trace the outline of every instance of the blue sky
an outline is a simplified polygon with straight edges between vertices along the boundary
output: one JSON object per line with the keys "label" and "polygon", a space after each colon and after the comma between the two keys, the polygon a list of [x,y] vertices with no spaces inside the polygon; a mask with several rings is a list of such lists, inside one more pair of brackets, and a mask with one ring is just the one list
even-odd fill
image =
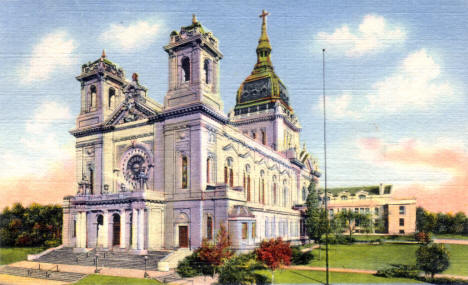
{"label": "blue sky", "polygon": [[329,186],[374,184],[382,182],[408,187],[415,184],[431,187],[449,182],[461,175],[455,166],[444,170],[426,160],[409,162],[385,155],[386,151],[403,152],[408,149],[431,155],[448,148],[466,160],[468,127],[467,104],[468,60],[466,55],[468,18],[468,1],[360,1],[295,1],[287,4],[283,1],[136,1],[108,1],[105,5],[98,1],[16,1],[0,0],[0,100],[2,108],[0,115],[1,128],[0,155],[4,163],[0,167],[0,180],[54,179],[48,175],[51,165],[72,158],[73,138],[67,131],[72,128],[79,109],[79,83],[73,78],[79,74],[81,64],[97,59],[105,48],[109,59],[123,67],[128,77],[138,71],[141,83],[148,87],[150,96],[162,103],[167,87],[167,56],[161,47],[168,43],[170,32],[190,23],[192,12],[219,39],[224,58],[221,64],[221,95],[227,112],[234,106],[237,88],[251,71],[256,60],[255,49],[260,32],[259,15],[264,8],[271,14],[268,18],[268,32],[273,49],[272,59],[276,72],[288,88],[292,104],[303,127],[302,139],[323,167],[322,112],[321,107],[322,81],[322,48],[326,48],[326,72],[329,152],[328,170]]}

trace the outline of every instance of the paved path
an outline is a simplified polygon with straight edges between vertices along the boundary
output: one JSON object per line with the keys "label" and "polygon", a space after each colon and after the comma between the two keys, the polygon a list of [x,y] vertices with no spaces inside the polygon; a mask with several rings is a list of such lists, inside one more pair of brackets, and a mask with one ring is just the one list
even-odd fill
{"label": "paved path", "polygon": [[59,281],[40,279],[23,277],[4,274],[0,274],[0,284],[11,285],[60,285],[67,284],[69,283]]}
{"label": "paved path", "polygon": [[[121,268],[112,268],[106,267],[104,268],[100,268],[100,275],[105,275],[123,277],[144,278],[144,270],[131,269]],[[67,272],[72,272],[86,274],[94,274],[95,268],[96,267],[90,266],[72,265],[60,264],[59,263],[58,267],[60,271]],[[8,265],[13,266],[27,268],[33,268],[37,269],[39,264],[38,262],[26,261],[21,261]],[[148,270],[147,272],[151,278],[158,278],[163,277],[174,272],[161,272],[153,270]],[[48,270],[55,270],[58,264],[45,263],[41,263],[41,269]]]}
{"label": "paved path", "polygon": [[453,244],[468,245],[468,240],[456,239],[433,239],[434,243],[438,243]]}
{"label": "paved path", "polygon": [[[367,274],[374,274],[378,272],[375,270],[355,269],[347,268],[329,268],[329,271],[332,272],[354,273]],[[293,265],[295,266],[289,266],[285,267],[286,269],[299,270],[303,270],[322,271],[326,271],[326,267],[320,267],[297,265]],[[436,274],[435,277],[453,278],[465,280],[468,280],[468,276],[455,275],[445,274]]]}

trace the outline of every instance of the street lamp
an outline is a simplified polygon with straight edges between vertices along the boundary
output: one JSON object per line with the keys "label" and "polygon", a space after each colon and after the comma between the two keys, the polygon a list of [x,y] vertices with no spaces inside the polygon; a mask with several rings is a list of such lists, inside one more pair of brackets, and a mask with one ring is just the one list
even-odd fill
{"label": "street lamp", "polygon": [[98,254],[96,254],[95,257],[95,273],[96,273],[100,272],[98,270]]}
{"label": "street lamp", "polygon": [[147,263],[148,257],[146,254],[144,257],[145,265],[145,267],[144,278],[148,278],[149,276],[147,272]]}

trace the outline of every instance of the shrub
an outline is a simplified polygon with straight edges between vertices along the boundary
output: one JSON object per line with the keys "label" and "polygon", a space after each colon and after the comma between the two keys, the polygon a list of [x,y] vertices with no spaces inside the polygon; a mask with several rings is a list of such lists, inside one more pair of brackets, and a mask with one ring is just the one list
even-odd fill
{"label": "shrub", "polygon": [[436,273],[440,273],[447,269],[450,263],[448,253],[443,244],[426,244],[419,247],[416,252],[416,261],[418,268],[425,272],[427,274],[431,274],[432,279]]}
{"label": "shrub", "polygon": [[388,278],[395,277],[412,278],[416,278],[418,275],[419,271],[416,266],[412,265],[398,264],[390,264],[389,268],[382,269],[377,271],[376,276],[386,277]]}
{"label": "shrub", "polygon": [[195,252],[190,255],[186,257],[181,261],[179,263],[176,269],[176,271],[180,276],[185,277],[192,277],[202,275],[211,275],[213,272],[213,268],[210,264],[203,261],[199,258],[198,252]]}
{"label": "shrub", "polygon": [[464,285],[468,284],[468,281],[460,279],[452,278],[441,277],[433,278],[429,278],[421,276],[419,276],[414,279],[416,279],[423,282],[433,284],[455,285]]}
{"label": "shrub", "polygon": [[60,240],[46,240],[44,243],[45,246],[50,248],[51,247],[56,247],[60,245],[61,244]]}
{"label": "shrub", "polygon": [[346,235],[330,235],[328,239],[329,244],[345,244],[345,245],[354,243],[356,240],[354,237]]}
{"label": "shrub", "polygon": [[254,283],[259,284],[266,282],[262,278],[263,276],[259,274],[254,273],[254,270],[259,269],[264,269],[265,267],[256,260],[254,254],[240,254],[242,255],[235,256],[229,259],[220,267],[219,276],[219,284],[250,284]]}
{"label": "shrub", "polygon": [[415,234],[415,240],[419,242],[420,243],[424,243],[426,244],[431,242],[432,241],[431,234],[429,233],[423,232],[419,232]]}
{"label": "shrub", "polygon": [[296,246],[295,247],[291,247],[292,252],[291,263],[295,265],[305,265],[309,263],[314,257],[311,251],[302,252],[300,248]]}

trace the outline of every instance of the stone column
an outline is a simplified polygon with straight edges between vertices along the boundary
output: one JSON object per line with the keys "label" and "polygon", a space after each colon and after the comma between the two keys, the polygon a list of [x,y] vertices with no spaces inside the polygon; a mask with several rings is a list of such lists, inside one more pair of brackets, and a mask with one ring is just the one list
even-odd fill
{"label": "stone column", "polygon": [[86,236],[87,226],[87,222],[86,218],[87,216],[85,211],[79,213],[79,231],[77,235],[78,237],[78,247],[82,248],[86,248]]}
{"label": "stone column", "polygon": [[120,214],[121,219],[120,223],[121,227],[120,232],[120,248],[125,248],[127,243],[126,240],[126,211],[124,210],[122,210]]}
{"label": "stone column", "polygon": [[138,248],[139,250],[143,250],[144,248],[144,231],[145,233],[144,224],[144,218],[145,210],[143,209],[139,209],[138,214]]}
{"label": "stone column", "polygon": [[137,249],[137,233],[138,215],[138,211],[137,209],[133,209],[132,218],[132,241],[131,248],[133,249]]}
{"label": "stone column", "polygon": [[109,248],[109,214],[107,210],[105,210],[103,214],[103,247],[105,248]]}

